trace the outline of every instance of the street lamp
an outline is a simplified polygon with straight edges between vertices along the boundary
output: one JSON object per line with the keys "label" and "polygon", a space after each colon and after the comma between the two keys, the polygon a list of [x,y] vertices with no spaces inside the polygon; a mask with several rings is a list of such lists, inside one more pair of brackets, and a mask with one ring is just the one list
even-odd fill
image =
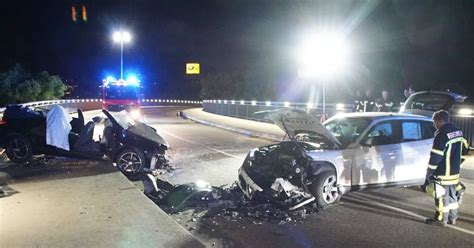
{"label": "street lamp", "polygon": [[323,114],[326,113],[325,85],[326,80],[333,78],[336,73],[343,71],[347,64],[349,59],[349,48],[343,35],[333,32],[326,31],[307,35],[299,47],[297,53],[299,65],[298,75],[303,78],[314,79],[318,80],[322,83],[323,105]]}
{"label": "street lamp", "polygon": [[121,59],[120,74],[120,78],[123,79],[123,44],[131,41],[131,36],[129,32],[125,31],[118,31],[113,34],[113,38],[112,36],[114,42],[120,42]]}

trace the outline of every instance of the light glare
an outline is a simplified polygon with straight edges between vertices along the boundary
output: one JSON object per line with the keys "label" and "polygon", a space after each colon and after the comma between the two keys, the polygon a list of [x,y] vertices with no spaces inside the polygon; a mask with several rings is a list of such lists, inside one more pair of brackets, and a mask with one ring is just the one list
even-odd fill
{"label": "light glare", "polygon": [[342,71],[348,62],[349,58],[349,49],[343,36],[333,32],[323,32],[309,35],[302,43],[298,51],[297,58],[300,63],[299,76],[306,78],[327,78],[332,76],[339,71]]}
{"label": "light glare", "polygon": [[113,40],[116,42],[130,42],[131,40],[131,34],[129,32],[125,31],[121,31],[117,32],[114,32],[113,35]]}
{"label": "light glare", "polygon": [[460,115],[471,115],[473,114],[473,110],[471,109],[463,108],[465,109],[460,109],[459,112]]}

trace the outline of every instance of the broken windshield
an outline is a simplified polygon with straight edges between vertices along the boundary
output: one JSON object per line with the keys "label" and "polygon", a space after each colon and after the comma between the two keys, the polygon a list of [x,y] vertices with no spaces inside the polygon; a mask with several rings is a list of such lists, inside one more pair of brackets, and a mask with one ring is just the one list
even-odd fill
{"label": "broken windshield", "polygon": [[357,139],[370,123],[370,119],[366,117],[348,117],[344,118],[336,118],[326,123],[325,122],[325,127],[333,134],[335,138],[339,140],[343,147],[346,147]]}
{"label": "broken windshield", "polygon": [[127,129],[131,126],[133,126],[137,124],[126,110],[123,110],[119,112],[109,112],[112,116],[122,128]]}

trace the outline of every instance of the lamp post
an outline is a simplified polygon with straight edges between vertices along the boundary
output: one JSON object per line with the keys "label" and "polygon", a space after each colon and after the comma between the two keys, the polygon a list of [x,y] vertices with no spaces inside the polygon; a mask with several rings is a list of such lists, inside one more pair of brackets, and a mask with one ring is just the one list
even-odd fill
{"label": "lamp post", "polygon": [[120,44],[120,79],[123,79],[123,44],[131,41],[131,36],[129,32],[125,31],[118,31],[113,34],[113,38],[112,36],[114,42],[119,42]]}
{"label": "lamp post", "polygon": [[322,103],[323,115],[326,115],[326,100],[325,87],[326,81],[333,78],[337,72],[341,72],[344,68],[348,61],[349,54],[349,50],[344,37],[336,32],[329,32],[325,31],[308,35],[302,42],[298,50],[299,69],[298,73],[300,77],[319,81],[322,87]]}

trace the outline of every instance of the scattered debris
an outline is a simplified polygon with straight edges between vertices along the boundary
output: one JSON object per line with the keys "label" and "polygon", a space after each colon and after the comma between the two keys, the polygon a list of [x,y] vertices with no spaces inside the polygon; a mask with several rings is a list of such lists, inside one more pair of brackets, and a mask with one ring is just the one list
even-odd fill
{"label": "scattered debris", "polygon": [[[197,225],[203,220],[208,220],[209,225],[218,226],[220,221],[229,221],[242,223],[246,223],[252,225],[261,225],[266,222],[282,225],[289,223],[300,223],[310,215],[319,211],[314,202],[310,202],[300,207],[296,210],[290,211],[282,205],[256,198],[251,200],[247,199],[239,188],[236,182],[231,185],[217,187],[201,181],[186,184],[174,185],[166,181],[166,177],[164,174],[156,173],[154,175],[148,174],[142,178],[145,188],[145,194],[167,212],[174,215],[179,215],[179,223],[183,219],[187,219],[186,228],[190,230],[195,230]],[[285,185],[285,181],[280,181],[278,187],[281,187],[282,191],[286,191],[290,185]],[[213,232],[216,230],[212,227],[208,229]],[[245,229],[245,225],[240,228]]]}

